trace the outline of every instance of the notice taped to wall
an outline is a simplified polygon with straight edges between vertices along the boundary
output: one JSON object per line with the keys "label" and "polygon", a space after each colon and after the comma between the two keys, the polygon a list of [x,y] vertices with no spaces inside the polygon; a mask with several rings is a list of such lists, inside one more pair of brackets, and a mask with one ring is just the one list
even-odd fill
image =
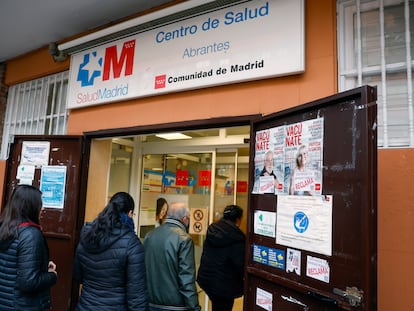
{"label": "notice taped to wall", "polygon": [[278,195],[278,209],[276,227],[276,243],[281,245],[314,252],[330,256],[332,255],[332,203],[333,199],[331,195],[323,196],[306,196]]}

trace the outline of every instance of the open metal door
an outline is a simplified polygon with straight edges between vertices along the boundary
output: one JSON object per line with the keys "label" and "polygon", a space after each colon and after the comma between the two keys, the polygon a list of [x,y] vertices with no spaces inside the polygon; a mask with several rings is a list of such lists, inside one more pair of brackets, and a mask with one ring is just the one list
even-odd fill
{"label": "open metal door", "polygon": [[5,203],[14,187],[20,183],[32,184],[42,190],[44,211],[41,215],[41,224],[49,247],[50,257],[57,265],[58,279],[57,283],[52,289],[52,310],[70,310],[72,301],[77,299],[77,289],[72,282],[72,267],[75,248],[79,234],[79,228],[83,225],[84,213],[84,199],[85,195],[80,193],[86,183],[86,173],[85,164],[88,157],[85,152],[84,142],[82,136],[40,136],[31,135],[27,136],[16,136],[10,150],[7,166],[7,172],[4,199]]}
{"label": "open metal door", "polygon": [[[252,124],[250,166],[250,184],[245,284],[245,310],[377,310],[377,180],[376,89],[366,86],[322,99],[264,117]],[[270,169],[263,169],[272,157]]]}

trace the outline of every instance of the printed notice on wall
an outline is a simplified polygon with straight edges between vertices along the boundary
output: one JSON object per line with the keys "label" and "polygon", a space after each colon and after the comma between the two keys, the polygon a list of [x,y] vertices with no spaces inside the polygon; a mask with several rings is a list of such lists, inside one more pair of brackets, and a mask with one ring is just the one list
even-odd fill
{"label": "printed notice on wall", "polygon": [[43,207],[52,208],[63,209],[64,207],[65,190],[66,172],[66,166],[43,166],[41,172],[40,189],[42,192]]}
{"label": "printed notice on wall", "polygon": [[19,179],[19,184],[21,184],[32,185],[33,179],[34,181],[35,171],[35,166],[33,165],[19,165],[17,171],[17,173],[16,178]]}
{"label": "printed notice on wall", "polygon": [[50,142],[46,141],[45,142],[41,141],[23,141],[22,145],[21,160],[20,165],[31,165],[38,166],[47,165],[48,163],[50,148]]}
{"label": "printed notice on wall", "polygon": [[294,272],[298,275],[300,276],[301,274],[301,253],[300,251],[288,248],[287,249],[286,269],[286,272]]}
{"label": "printed notice on wall", "polygon": [[255,178],[253,193],[276,193],[274,194],[283,193],[284,187],[283,183],[284,177],[284,127],[282,126],[256,132],[255,143]]}
{"label": "printed notice on wall", "polygon": [[307,276],[324,282],[329,283],[330,279],[330,270],[329,263],[325,260],[323,259],[310,256],[307,256],[307,261],[306,274]]}
{"label": "printed notice on wall", "polygon": [[191,208],[190,211],[190,222],[189,233],[192,234],[201,235],[205,235],[207,230],[207,208],[203,207],[198,207],[196,208]]}
{"label": "printed notice on wall", "polygon": [[323,144],[324,130],[324,118],[318,118],[258,131],[256,132],[255,141],[255,156],[254,160],[255,164],[254,183],[252,193],[257,194],[271,193],[278,194],[303,195],[320,195],[322,191]]}
{"label": "printed notice on wall", "polygon": [[260,288],[257,288],[256,291],[256,305],[264,309],[265,310],[271,311],[272,310],[273,300],[273,294]]}
{"label": "printed notice on wall", "polygon": [[276,214],[275,212],[271,212],[256,210],[254,214],[254,233],[257,234],[271,237],[275,238],[276,228]]}
{"label": "printed notice on wall", "polygon": [[330,256],[332,255],[332,203],[333,199],[331,195],[323,196],[302,196],[278,195],[278,208],[276,226],[276,243],[278,244],[301,249]]}
{"label": "printed notice on wall", "polygon": [[316,195],[322,193],[322,175],[323,153],[323,140],[324,118],[318,118],[288,125],[285,128],[285,169],[285,193],[292,195]]}

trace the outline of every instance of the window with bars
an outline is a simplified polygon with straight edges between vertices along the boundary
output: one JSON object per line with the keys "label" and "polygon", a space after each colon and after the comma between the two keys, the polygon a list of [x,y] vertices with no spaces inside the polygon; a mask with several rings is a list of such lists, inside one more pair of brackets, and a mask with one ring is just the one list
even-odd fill
{"label": "window with bars", "polygon": [[2,159],[7,159],[9,147],[14,135],[51,135],[66,134],[68,113],[66,107],[66,101],[68,85],[68,71],[56,74],[19,84],[9,87],[6,112],[3,133],[1,155]]}
{"label": "window with bars", "polygon": [[378,147],[388,148],[399,147],[414,147],[414,120],[413,97],[413,82],[412,75],[414,51],[414,0],[337,0],[338,20],[338,58],[339,90],[342,91],[366,84],[377,87],[378,93]]}

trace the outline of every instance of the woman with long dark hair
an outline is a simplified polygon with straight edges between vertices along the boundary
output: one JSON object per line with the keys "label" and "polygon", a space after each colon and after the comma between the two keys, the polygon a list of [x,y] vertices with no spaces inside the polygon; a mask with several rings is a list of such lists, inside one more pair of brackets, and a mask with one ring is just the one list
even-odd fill
{"label": "woman with long dark hair", "polygon": [[46,241],[42,233],[39,218],[42,206],[41,192],[35,187],[28,185],[19,185],[14,190],[0,218],[0,271],[0,310],[5,311],[19,310],[30,311],[42,311],[50,307],[50,289],[57,281],[56,265],[49,260],[49,253]]}
{"label": "woman with long dark hair", "polygon": [[104,209],[92,223],[85,224],[81,234],[81,239],[76,251],[74,266],[74,279],[83,285],[78,304],[75,310],[82,311],[100,310],[111,311],[126,310],[130,311],[147,310],[148,305],[145,264],[144,259],[144,249],[134,230],[132,216],[134,208],[134,200],[127,192],[117,192],[110,200]]}

